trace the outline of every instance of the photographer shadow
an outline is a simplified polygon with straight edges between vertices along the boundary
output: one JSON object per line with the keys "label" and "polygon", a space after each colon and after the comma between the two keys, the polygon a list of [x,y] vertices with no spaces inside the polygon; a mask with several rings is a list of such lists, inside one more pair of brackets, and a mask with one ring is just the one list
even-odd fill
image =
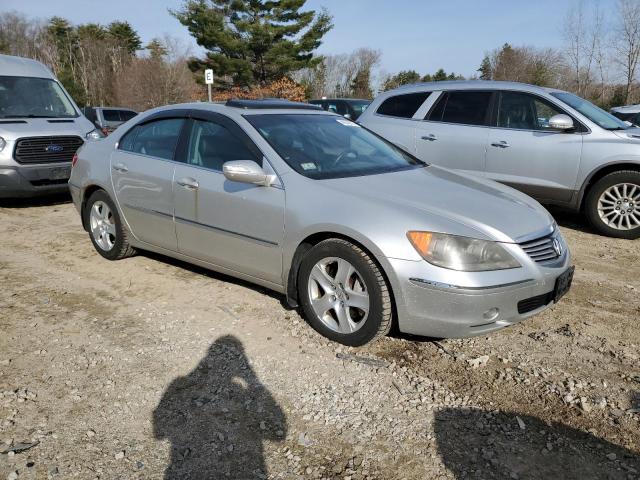
{"label": "photographer shadow", "polygon": [[210,347],[207,354],[193,371],[185,376],[176,378],[165,391],[153,414],[154,437],[158,440],[170,440],[171,446],[170,462],[165,471],[164,479],[267,479],[267,472],[264,455],[264,441],[283,441],[287,430],[285,414],[270,393],[259,381],[247,360],[242,343],[234,336],[225,336],[217,339]]}
{"label": "photographer shadow", "polygon": [[547,423],[536,417],[505,412],[489,412],[481,410],[449,408],[437,412],[435,419],[435,432],[438,451],[446,467],[459,479],[473,478],[492,479],[564,479],[597,480],[601,479],[624,480],[640,478],[640,455],[587,433],[559,423]]}

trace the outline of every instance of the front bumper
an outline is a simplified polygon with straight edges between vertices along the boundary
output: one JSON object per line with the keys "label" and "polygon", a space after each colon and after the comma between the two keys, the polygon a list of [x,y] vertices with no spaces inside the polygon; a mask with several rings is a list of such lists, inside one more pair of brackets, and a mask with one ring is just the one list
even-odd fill
{"label": "front bumper", "polygon": [[[571,254],[567,251],[562,259],[552,267],[545,267],[531,262],[520,269],[516,269],[503,281],[499,281],[495,272],[487,272],[486,278],[491,279],[483,285],[479,282],[471,282],[474,286],[464,286],[429,280],[428,272],[431,268],[426,262],[388,259],[394,276],[393,280],[400,331],[416,335],[441,338],[463,338],[486,334],[518,323],[545,310],[553,304],[552,295],[557,278],[568,269],[571,263]],[[538,307],[520,314],[517,303],[535,297],[546,298]],[[483,272],[474,276],[480,278]]]}
{"label": "front bumper", "polygon": [[68,187],[67,183],[71,170],[71,162],[44,165],[4,166],[0,166],[0,198],[11,198],[30,197],[39,195],[68,192]]}

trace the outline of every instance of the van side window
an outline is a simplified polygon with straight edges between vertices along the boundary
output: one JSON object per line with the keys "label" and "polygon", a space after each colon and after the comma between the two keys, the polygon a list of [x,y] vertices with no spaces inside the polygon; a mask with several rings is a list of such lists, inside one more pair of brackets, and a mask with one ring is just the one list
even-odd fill
{"label": "van side window", "polygon": [[400,95],[390,97],[383,101],[376,111],[377,114],[401,118],[412,118],[415,113],[431,94],[433,92],[417,92],[413,93]]}
{"label": "van side window", "polygon": [[119,149],[169,160],[173,159],[180,133],[185,121],[183,118],[170,118],[168,119],[161,119],[138,125],[124,135],[119,144]]}
{"label": "van side window", "polygon": [[517,92],[503,91],[501,95],[498,111],[497,126],[501,128],[532,130],[545,130],[550,128],[549,124],[549,120],[552,116],[563,113],[550,103],[531,95],[525,93]]}
{"label": "van side window", "polygon": [[467,125],[488,125],[489,107],[491,103],[492,92],[486,91],[452,91],[443,93],[427,116],[427,120],[431,121],[451,123]]}

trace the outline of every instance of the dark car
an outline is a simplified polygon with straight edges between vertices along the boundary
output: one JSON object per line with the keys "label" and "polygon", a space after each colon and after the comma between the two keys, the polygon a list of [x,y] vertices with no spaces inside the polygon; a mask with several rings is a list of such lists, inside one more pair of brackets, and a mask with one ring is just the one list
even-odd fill
{"label": "dark car", "polygon": [[321,106],[324,110],[339,114],[352,120],[356,120],[371,102],[370,100],[345,98],[333,99],[324,98],[322,99],[318,99],[310,100],[309,103]]}
{"label": "dark car", "polygon": [[110,133],[119,126],[137,115],[139,113],[128,108],[111,107],[84,107],[82,110],[84,115],[91,121],[106,135]]}

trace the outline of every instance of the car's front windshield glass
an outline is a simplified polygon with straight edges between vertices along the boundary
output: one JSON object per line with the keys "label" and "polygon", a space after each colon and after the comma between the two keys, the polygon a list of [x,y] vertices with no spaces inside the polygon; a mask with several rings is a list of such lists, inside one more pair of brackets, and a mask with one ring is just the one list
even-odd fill
{"label": "car's front windshield glass", "polygon": [[553,92],[552,95],[567,104],[598,125],[602,128],[609,130],[623,130],[629,128],[628,124],[584,99],[573,94],[565,92]]}
{"label": "car's front windshield glass", "polygon": [[359,114],[362,114],[366,108],[367,108],[370,103],[371,102],[365,101],[359,101],[361,102],[355,101],[351,101],[351,105],[354,111]]}
{"label": "car's front windshield glass", "polygon": [[415,158],[353,122],[333,115],[297,114],[259,114],[245,117],[269,143],[274,149],[295,171],[309,178],[324,179],[377,174],[422,167],[425,163]]}
{"label": "car's front windshield glass", "polygon": [[52,79],[29,77],[7,76],[0,76],[0,118],[68,118],[79,116],[73,105],[58,83]]}

